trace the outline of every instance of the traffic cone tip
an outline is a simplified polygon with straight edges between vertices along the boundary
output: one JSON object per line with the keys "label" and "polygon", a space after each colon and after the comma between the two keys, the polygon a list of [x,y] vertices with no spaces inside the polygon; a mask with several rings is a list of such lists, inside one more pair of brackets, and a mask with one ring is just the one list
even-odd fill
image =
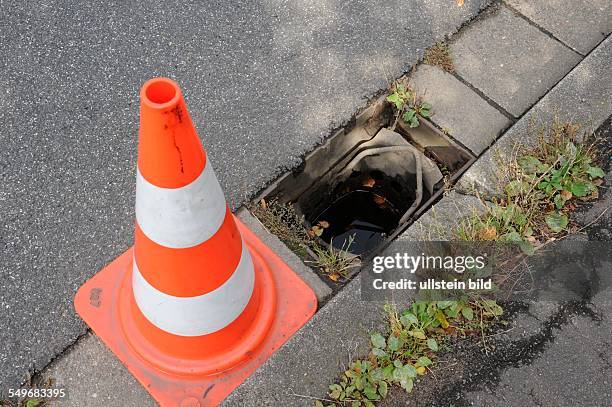
{"label": "traffic cone tip", "polygon": [[149,80],[142,86],[140,94],[141,99],[141,103],[146,104],[152,108],[158,109],[162,109],[175,106],[181,98],[182,94],[180,88],[176,82],[168,78],[162,77],[157,77]]}

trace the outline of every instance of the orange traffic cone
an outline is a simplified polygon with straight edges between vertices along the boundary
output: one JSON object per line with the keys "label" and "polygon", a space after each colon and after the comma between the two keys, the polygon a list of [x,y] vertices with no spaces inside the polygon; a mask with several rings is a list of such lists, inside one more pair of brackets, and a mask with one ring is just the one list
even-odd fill
{"label": "orange traffic cone", "polygon": [[230,212],[222,190],[197,136],[178,85],[170,79],[157,78],[146,82],[141,91],[141,114],[136,189],[136,221],[134,246],[84,284],[75,297],[75,309],[162,406],[199,406],[216,405],[253,372],[315,313],[316,297],[310,288]]}

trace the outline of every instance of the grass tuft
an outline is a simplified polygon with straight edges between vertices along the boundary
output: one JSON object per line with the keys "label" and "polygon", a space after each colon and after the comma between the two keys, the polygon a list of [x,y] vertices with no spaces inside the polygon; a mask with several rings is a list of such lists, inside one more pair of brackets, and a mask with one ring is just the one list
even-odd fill
{"label": "grass tuft", "polygon": [[453,73],[455,69],[453,60],[450,54],[450,50],[448,44],[445,42],[439,42],[433,46],[429,48],[425,51],[424,62],[429,65],[437,66],[447,72]]}
{"label": "grass tuft", "polygon": [[355,256],[350,255],[348,251],[354,240],[353,235],[343,243],[341,249],[335,249],[331,243],[325,247],[320,244],[317,239],[330,224],[322,221],[307,230],[304,225],[304,218],[298,215],[291,204],[284,204],[275,199],[269,201],[261,200],[259,204],[251,205],[249,209],[263,224],[268,230],[286,244],[288,248],[304,260],[315,267],[323,274],[335,282],[348,277],[348,272],[351,268],[360,266],[359,259]]}
{"label": "grass tuft", "polygon": [[298,215],[291,204],[280,203],[277,199],[273,199],[267,202],[262,199],[259,203],[251,205],[249,209],[262,223],[271,233],[275,235],[295,253],[302,258],[308,258],[308,249],[315,243],[313,238],[304,227],[304,218]]}
{"label": "grass tuft", "polygon": [[360,265],[359,259],[355,256],[351,256],[348,252],[354,240],[354,235],[343,242],[342,248],[338,249],[334,248],[333,241],[325,248],[317,244],[312,245],[313,250],[318,258],[312,262],[321,272],[329,277],[332,281],[336,281],[347,278],[349,270]]}

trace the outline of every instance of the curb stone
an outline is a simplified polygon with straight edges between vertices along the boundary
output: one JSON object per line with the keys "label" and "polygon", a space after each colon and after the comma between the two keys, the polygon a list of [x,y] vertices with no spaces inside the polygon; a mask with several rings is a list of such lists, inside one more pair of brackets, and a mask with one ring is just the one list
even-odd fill
{"label": "curb stone", "polygon": [[421,64],[412,77],[411,81],[417,93],[424,94],[424,100],[430,103],[433,107],[432,121],[441,128],[448,130],[450,135],[472,151],[477,157],[499,136],[500,132],[511,124],[510,120],[489,104],[470,88],[462,83],[452,75],[435,66]]}
{"label": "curb stone", "polygon": [[543,33],[503,5],[499,5],[497,12],[470,25],[451,44],[451,51],[455,64],[456,73],[515,117],[519,117],[582,59],[580,55]]}
{"label": "curb stone", "polygon": [[437,203],[426,212],[405,231],[397,239],[397,241],[433,241],[450,240],[452,230],[462,218],[475,214],[482,213],[485,207],[482,201],[475,196],[467,195],[463,195],[451,190]]}

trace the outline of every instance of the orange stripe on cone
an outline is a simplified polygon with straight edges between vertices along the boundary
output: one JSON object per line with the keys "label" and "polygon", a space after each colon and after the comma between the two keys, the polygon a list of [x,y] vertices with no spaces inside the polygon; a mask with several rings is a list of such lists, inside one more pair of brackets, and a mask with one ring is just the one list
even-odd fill
{"label": "orange stripe on cone", "polygon": [[[193,247],[180,249],[172,249],[158,244],[146,236],[137,224],[135,228],[134,245],[135,254],[139,268],[144,277],[156,288],[168,294],[181,297],[186,297],[204,294],[221,286],[231,275],[237,266],[242,248],[242,240],[228,207],[225,221],[215,235],[205,242]],[[216,272],[202,273],[203,270],[213,270]],[[221,257],[218,253],[225,253]]]}

